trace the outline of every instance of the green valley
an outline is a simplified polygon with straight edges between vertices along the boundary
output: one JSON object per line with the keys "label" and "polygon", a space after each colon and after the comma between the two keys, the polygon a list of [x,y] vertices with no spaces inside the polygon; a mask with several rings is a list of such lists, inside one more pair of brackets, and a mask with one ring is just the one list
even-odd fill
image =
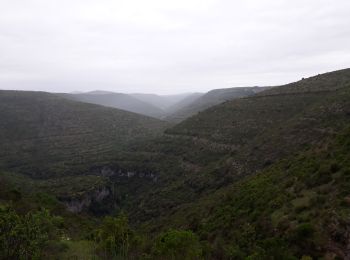
{"label": "green valley", "polygon": [[[308,78],[286,85],[262,89],[242,89],[244,93],[232,98],[227,92],[211,105],[176,124],[122,110],[66,99],[62,95],[39,92],[0,91],[0,188],[0,259],[40,258],[45,259],[307,259],[349,259],[350,231],[350,159],[350,68]],[[205,96],[196,97],[188,103],[202,101]],[[14,242],[7,238],[14,233]],[[8,251],[9,243],[16,243]]]}

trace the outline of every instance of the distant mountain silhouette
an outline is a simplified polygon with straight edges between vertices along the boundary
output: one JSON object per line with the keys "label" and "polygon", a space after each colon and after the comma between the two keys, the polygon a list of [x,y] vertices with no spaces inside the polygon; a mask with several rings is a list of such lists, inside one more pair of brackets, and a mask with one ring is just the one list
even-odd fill
{"label": "distant mountain silhouette", "polygon": [[144,102],[130,95],[121,93],[116,93],[104,91],[93,91],[85,93],[77,94],[62,94],[62,96],[69,99],[78,101],[83,102],[95,104],[116,108],[132,112],[156,118],[161,118],[165,112],[160,108],[155,106],[149,103]]}

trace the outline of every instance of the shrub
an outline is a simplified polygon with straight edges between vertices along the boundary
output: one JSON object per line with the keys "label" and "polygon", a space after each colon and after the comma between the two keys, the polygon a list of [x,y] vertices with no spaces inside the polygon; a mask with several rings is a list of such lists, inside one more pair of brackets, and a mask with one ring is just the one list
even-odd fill
{"label": "shrub", "polygon": [[10,208],[0,208],[0,259],[27,259],[40,258],[43,250],[49,240],[54,238],[57,234],[53,219],[50,215],[48,211],[44,210],[36,212],[30,212],[23,216],[19,215],[13,210]]}
{"label": "shrub", "polygon": [[301,224],[296,228],[295,233],[296,237],[298,240],[302,240],[307,239],[312,237],[315,231],[313,226],[311,224],[307,223],[302,223],[304,224]]}
{"label": "shrub", "polygon": [[238,246],[234,246],[230,245],[232,246],[227,246],[225,249],[225,257],[229,259],[244,259],[245,254],[242,252]]}
{"label": "shrub", "polygon": [[182,259],[180,260],[189,259],[199,259],[202,254],[202,248],[197,236],[193,232],[189,231],[179,230],[170,230],[166,232],[161,234],[160,234],[155,243],[152,249],[153,254],[156,258],[165,259]]}
{"label": "shrub", "polygon": [[330,167],[330,171],[333,173],[335,173],[339,171],[341,167],[336,162],[332,162],[334,163],[331,163]]}
{"label": "shrub", "polygon": [[130,248],[130,243],[132,234],[128,224],[128,219],[126,215],[122,214],[117,217],[105,217],[101,226],[97,231],[97,239],[98,247],[99,251],[103,253],[106,258],[110,257],[114,258],[115,257],[127,258]]}

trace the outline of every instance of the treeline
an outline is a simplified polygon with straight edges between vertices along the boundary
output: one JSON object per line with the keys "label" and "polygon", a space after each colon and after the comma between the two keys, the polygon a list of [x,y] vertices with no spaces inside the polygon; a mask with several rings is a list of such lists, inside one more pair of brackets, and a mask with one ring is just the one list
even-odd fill
{"label": "treeline", "polygon": [[[85,239],[91,242],[85,245],[94,248],[90,253],[89,258],[94,259],[197,259],[203,256],[202,246],[197,236],[192,231],[178,230],[169,230],[152,239],[131,229],[129,225],[127,216],[123,213],[116,217],[105,217],[99,227],[92,231]],[[62,217],[52,215],[48,210],[44,209],[29,212],[25,214],[19,214],[11,206],[4,206],[0,208],[0,259],[57,259],[69,249],[65,241],[70,239],[65,230]],[[83,259],[78,253],[72,257],[79,259]]]}
{"label": "treeline", "polygon": [[60,236],[60,228],[64,220],[60,217],[51,215],[48,210],[43,209],[38,211],[32,212],[22,215],[19,214],[10,207],[0,207],[0,259],[38,259],[41,257],[45,247],[49,245],[51,241],[58,240]]}

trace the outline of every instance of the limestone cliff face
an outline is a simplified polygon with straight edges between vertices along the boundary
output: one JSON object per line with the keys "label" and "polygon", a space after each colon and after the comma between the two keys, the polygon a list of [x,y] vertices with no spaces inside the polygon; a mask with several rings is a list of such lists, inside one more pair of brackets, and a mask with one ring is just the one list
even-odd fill
{"label": "limestone cliff face", "polygon": [[150,180],[156,183],[157,179],[157,175],[150,171],[142,171],[132,170],[118,169],[114,169],[110,167],[106,166],[103,167],[96,170],[98,175],[105,176],[105,177],[124,178],[141,178]]}
{"label": "limestone cliff face", "polygon": [[111,195],[111,190],[107,187],[103,187],[96,190],[89,192],[85,193],[85,194],[78,198],[61,198],[61,199],[65,205],[68,211],[75,213],[78,213],[83,211],[89,209],[90,205],[95,202],[100,203],[109,196]]}
{"label": "limestone cliff face", "polygon": [[65,205],[68,211],[75,213],[78,213],[84,211],[89,211],[93,205],[109,202],[115,200],[115,193],[118,188],[118,185],[124,185],[127,183],[134,181],[138,179],[142,179],[148,182],[157,182],[157,175],[149,171],[142,171],[130,170],[108,167],[110,166],[105,166],[101,167],[97,167],[91,170],[90,174],[93,174],[105,177],[110,180],[104,187],[100,187],[91,191],[86,192],[78,197],[63,197],[59,198]]}

